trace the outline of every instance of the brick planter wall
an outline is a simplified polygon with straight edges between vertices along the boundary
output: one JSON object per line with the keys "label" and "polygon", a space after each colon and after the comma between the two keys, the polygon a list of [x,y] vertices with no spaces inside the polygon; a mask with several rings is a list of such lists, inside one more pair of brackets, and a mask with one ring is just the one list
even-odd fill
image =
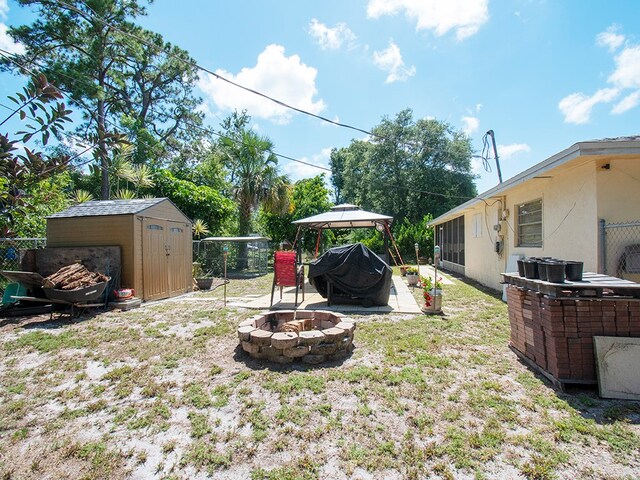
{"label": "brick planter wall", "polygon": [[507,298],[511,335],[510,340],[511,346],[558,380],[565,382],[596,382],[596,375],[593,336],[640,337],[640,299],[600,298],[582,298],[560,299],[552,298],[534,291],[507,284]]}

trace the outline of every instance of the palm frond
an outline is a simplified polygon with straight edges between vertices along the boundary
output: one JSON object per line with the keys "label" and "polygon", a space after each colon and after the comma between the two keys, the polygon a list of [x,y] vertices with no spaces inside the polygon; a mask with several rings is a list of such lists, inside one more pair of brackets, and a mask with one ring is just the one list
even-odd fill
{"label": "palm frond", "polygon": [[113,197],[114,199],[125,200],[135,199],[137,194],[133,191],[129,189],[123,188],[124,189],[119,189],[114,193]]}
{"label": "palm frond", "polygon": [[198,238],[199,238],[203,235],[209,234],[211,232],[210,231],[207,225],[204,221],[200,219],[196,219],[193,224],[192,231],[193,229],[193,234]]}
{"label": "palm frond", "polygon": [[72,192],[71,198],[73,202],[78,204],[81,203],[94,200],[94,196],[89,192],[85,190],[81,189],[77,189]]}

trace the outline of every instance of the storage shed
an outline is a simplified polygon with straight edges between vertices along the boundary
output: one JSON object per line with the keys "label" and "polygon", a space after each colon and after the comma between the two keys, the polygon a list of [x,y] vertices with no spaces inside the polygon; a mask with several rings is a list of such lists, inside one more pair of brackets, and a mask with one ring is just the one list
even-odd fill
{"label": "storage shed", "polygon": [[154,198],[148,199],[90,201],[76,205],[47,217],[47,247],[121,246],[121,286],[135,289],[136,295],[146,301],[165,298],[185,293],[192,289],[192,222],[168,198]]}

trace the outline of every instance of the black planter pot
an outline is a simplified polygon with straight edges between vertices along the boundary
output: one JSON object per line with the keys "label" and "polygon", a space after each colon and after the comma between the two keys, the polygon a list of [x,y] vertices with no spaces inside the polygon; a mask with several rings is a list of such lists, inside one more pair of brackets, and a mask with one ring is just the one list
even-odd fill
{"label": "black planter pot", "polygon": [[538,275],[540,280],[547,281],[547,262],[545,261],[538,261]]}
{"label": "black planter pot", "polygon": [[534,260],[525,260],[524,263],[525,277],[529,279],[537,279],[539,278],[538,267],[538,262]]}
{"label": "black planter pot", "polygon": [[566,275],[566,279],[573,282],[582,281],[583,271],[583,262],[577,261],[567,261],[565,269]]}
{"label": "black planter pot", "polygon": [[520,277],[525,277],[525,273],[524,260],[520,259],[518,260],[517,261],[518,273]]}
{"label": "black planter pot", "polygon": [[213,282],[213,278],[196,278],[197,285],[200,290],[209,290],[211,287]]}
{"label": "black planter pot", "polygon": [[547,281],[553,283],[564,283],[565,277],[565,262],[547,262],[546,265]]}

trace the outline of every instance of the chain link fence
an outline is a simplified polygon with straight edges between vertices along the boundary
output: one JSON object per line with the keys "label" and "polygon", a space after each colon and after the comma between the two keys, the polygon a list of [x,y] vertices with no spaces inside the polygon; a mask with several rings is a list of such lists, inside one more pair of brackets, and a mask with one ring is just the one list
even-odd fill
{"label": "chain link fence", "polygon": [[231,278],[242,278],[266,275],[268,271],[269,249],[268,239],[261,237],[252,238],[246,237],[234,237],[227,239],[220,237],[213,239],[193,240],[193,257],[198,266],[199,272],[195,272],[196,276],[201,275],[205,277],[222,277],[224,270],[224,248],[226,245],[227,261],[227,276]]}
{"label": "chain link fence", "polygon": [[46,238],[0,238],[0,270],[20,270],[20,265],[21,251],[28,249],[46,248]]}
{"label": "chain link fence", "polygon": [[[21,262],[21,252],[28,249],[46,248],[46,238],[0,238],[0,270],[21,270],[20,266]],[[0,294],[2,294],[9,282],[4,276],[0,275]]]}
{"label": "chain link fence", "polygon": [[634,221],[608,224],[602,220],[601,225],[603,251],[602,254],[603,270],[605,274],[638,282],[640,282],[640,221]]}

